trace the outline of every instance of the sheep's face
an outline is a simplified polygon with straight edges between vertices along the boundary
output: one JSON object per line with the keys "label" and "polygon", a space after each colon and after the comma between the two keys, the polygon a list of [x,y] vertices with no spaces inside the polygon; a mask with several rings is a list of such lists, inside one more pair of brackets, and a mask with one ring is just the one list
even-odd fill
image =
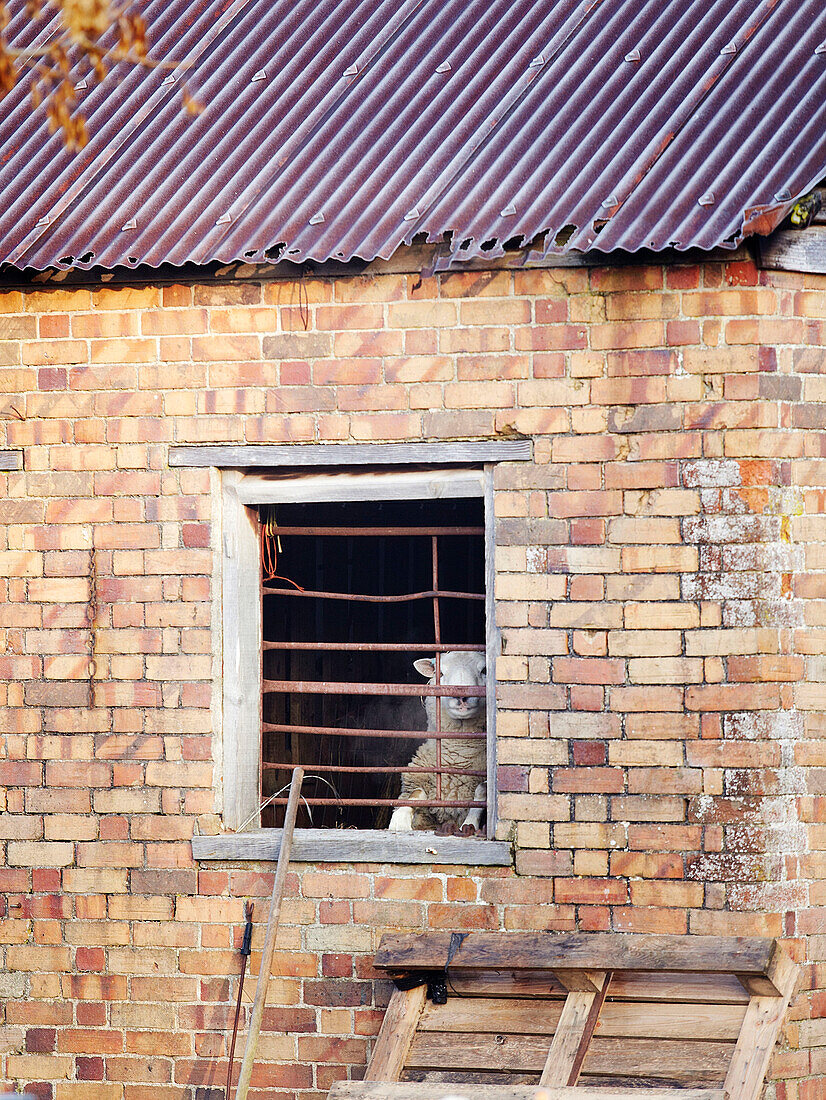
{"label": "sheep's face", "polygon": [[[486,682],[485,654],[474,652],[459,652],[454,651],[440,654],[440,684],[448,686],[484,686]],[[442,706],[449,716],[456,720],[464,720],[478,716],[485,710],[485,696],[442,697]],[[431,681],[435,683],[435,660],[428,658],[414,661],[415,669]]]}

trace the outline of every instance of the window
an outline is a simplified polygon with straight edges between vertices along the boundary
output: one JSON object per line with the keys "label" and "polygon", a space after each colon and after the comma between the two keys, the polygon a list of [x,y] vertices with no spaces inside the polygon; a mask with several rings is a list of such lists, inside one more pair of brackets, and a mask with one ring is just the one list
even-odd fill
{"label": "window", "polygon": [[[235,833],[194,838],[195,858],[268,858],[277,848],[284,785],[296,763],[316,778],[304,786],[312,817],[305,810],[295,839],[294,858],[420,862],[510,863],[509,845],[465,836],[390,832],[386,825],[399,798],[401,777],[428,728],[420,697],[436,692],[413,668],[413,660],[454,649],[479,656],[489,669],[486,686],[468,694],[484,695],[487,713],[485,776],[488,838],[495,831],[495,658],[499,648],[493,613],[493,469],[487,457],[528,457],[529,443],[405,445],[406,453],[435,447],[448,458],[461,451],[460,466],[389,463],[395,445],[289,448],[176,448],[173,465],[216,465],[216,518],[222,532],[216,582],[221,594],[220,727],[224,824]],[[317,468],[264,462],[263,452],[325,452],[328,460],[354,451],[366,452],[355,473],[350,462]],[[251,451],[259,461],[238,468]],[[439,760],[443,781],[452,769]],[[452,801],[440,790],[436,802]],[[473,804],[478,794],[457,800]]]}
{"label": "window", "polygon": [[[484,515],[482,478],[466,477],[449,488],[479,495],[444,499],[292,503],[260,507],[263,569],[263,691],[260,783],[263,827],[281,825],[293,766],[302,765],[307,773],[298,825],[331,828],[388,828],[405,776],[419,827],[456,832],[472,808],[480,811],[475,788],[486,783],[484,670],[486,665]],[[443,705],[468,715],[459,722],[444,719],[433,695],[427,714],[421,697],[425,691],[449,691]],[[468,686],[425,687],[438,657],[441,679],[461,680]],[[381,478],[359,476],[368,491],[382,492]],[[409,826],[410,814],[392,816],[399,827]],[[416,750],[429,737],[428,749]]]}

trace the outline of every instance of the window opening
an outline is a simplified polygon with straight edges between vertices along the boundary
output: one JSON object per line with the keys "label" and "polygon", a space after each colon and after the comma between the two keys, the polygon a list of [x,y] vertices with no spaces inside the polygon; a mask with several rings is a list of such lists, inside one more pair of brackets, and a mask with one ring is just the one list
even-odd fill
{"label": "window opening", "polygon": [[[481,498],[260,505],[263,626],[261,802],[271,799],[261,818],[264,828],[282,825],[287,795],[271,797],[289,782],[292,770],[300,764],[317,780],[305,782],[306,804],[299,819],[300,827],[386,829],[395,806],[407,805],[416,810],[418,825],[453,832],[469,809],[484,809],[485,802],[475,789],[457,798],[451,776],[471,777],[474,787],[485,781],[484,756],[479,767],[458,767],[442,760],[446,741],[485,742],[485,729],[457,731],[443,727],[441,706],[437,704],[429,727],[423,698],[485,699],[485,685],[429,685],[413,664],[415,659],[433,658],[439,675],[445,653],[485,653],[485,584],[484,507]],[[401,777],[435,775],[435,791],[426,799],[401,798]],[[424,766],[411,760],[419,743],[435,741],[435,758]]]}

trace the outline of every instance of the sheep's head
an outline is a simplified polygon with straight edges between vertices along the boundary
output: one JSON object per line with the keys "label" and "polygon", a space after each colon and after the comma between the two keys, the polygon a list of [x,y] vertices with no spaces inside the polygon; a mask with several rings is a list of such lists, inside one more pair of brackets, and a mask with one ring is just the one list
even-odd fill
{"label": "sheep's head", "polygon": [[[486,682],[486,659],[484,653],[459,651],[450,651],[440,655],[440,684],[447,686],[484,686]],[[485,696],[452,697],[447,695],[440,700],[444,709],[454,720],[464,720],[475,717],[485,710]],[[431,658],[425,658],[414,661],[414,666],[418,672],[427,678],[431,683],[435,682],[435,660]]]}

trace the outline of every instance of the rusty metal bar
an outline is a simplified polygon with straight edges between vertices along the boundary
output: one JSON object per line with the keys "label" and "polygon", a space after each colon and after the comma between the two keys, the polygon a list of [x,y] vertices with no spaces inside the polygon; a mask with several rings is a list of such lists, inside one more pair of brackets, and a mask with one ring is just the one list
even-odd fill
{"label": "rusty metal bar", "polygon": [[[402,773],[431,774],[436,772],[436,768],[401,766],[346,766],[313,764],[305,766],[314,771],[325,772],[369,774]],[[471,770],[457,767],[446,768],[442,769],[443,774],[482,776],[486,775],[486,771]],[[280,770],[290,770],[300,766],[294,763],[280,763],[266,762],[262,766],[267,769]]]}
{"label": "rusty metal bar", "polygon": [[418,740],[441,739],[486,739],[486,731],[451,731],[447,732],[376,729],[349,727],[329,727],[294,725],[264,722],[262,728],[267,732],[287,732],[301,734],[332,735],[336,736]]}
{"label": "rusty metal bar", "polygon": [[309,536],[334,536],[343,537],[358,536],[383,537],[400,536],[404,537],[413,536],[431,537],[435,535],[456,536],[484,535],[484,527],[286,527],[276,526],[273,530],[276,535]]}
{"label": "rusty metal bar", "polygon": [[265,650],[273,650],[365,652],[419,652],[426,653],[456,651],[485,652],[485,644],[453,643],[370,643],[264,641],[263,646]]}
{"label": "rusty metal bar", "polygon": [[[430,808],[464,808],[483,807],[487,804],[481,801],[461,800],[440,801],[367,798],[369,799],[347,799],[306,797],[302,795],[302,802],[312,805],[347,807],[359,806],[378,807],[413,806],[421,809]],[[271,805],[283,805],[287,802],[286,798],[280,797],[272,800]]]}
{"label": "rusty metal bar", "polygon": [[263,680],[263,689],[265,693],[275,692],[309,694],[414,696],[445,696],[462,698],[486,696],[485,686],[459,685],[448,686],[440,685],[429,685],[391,684],[376,682],[353,683],[349,682]]}
{"label": "rusty metal bar", "polygon": [[387,596],[339,593],[321,591],[284,588],[272,588],[262,585],[263,596],[282,596],[343,600],[351,602],[389,603],[406,602],[422,599],[431,599],[435,597],[461,599],[482,600],[486,598],[484,593],[471,593],[455,591],[438,592],[433,590],[399,595]]}

